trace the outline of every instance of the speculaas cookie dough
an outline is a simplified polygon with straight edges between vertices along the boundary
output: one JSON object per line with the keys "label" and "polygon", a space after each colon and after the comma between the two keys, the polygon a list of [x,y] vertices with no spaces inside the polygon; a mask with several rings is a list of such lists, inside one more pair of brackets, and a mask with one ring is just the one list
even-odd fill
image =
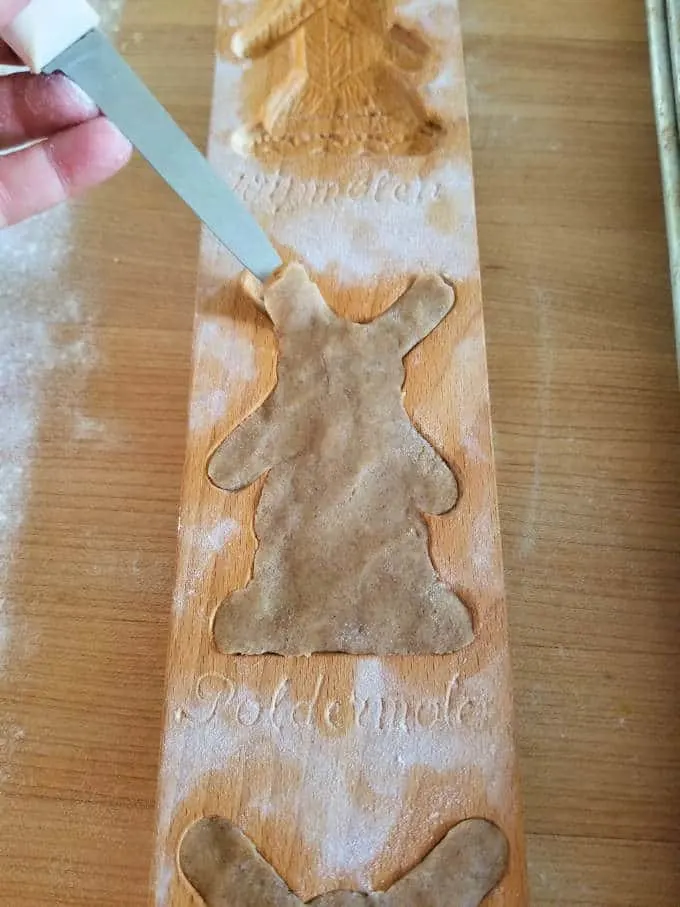
{"label": "speculaas cookie dough", "polygon": [[[365,894],[348,891],[336,891],[318,896],[308,903],[314,907],[478,907],[486,896],[505,874],[508,856],[507,838],[495,824],[481,819],[471,819],[455,825],[421,862],[384,892]],[[302,902],[262,857],[244,834],[226,819],[208,818],[199,821],[188,830],[180,844],[179,863],[183,874],[209,907],[302,907]]]}
{"label": "speculaas cookie dough", "polygon": [[423,514],[444,514],[455,505],[459,489],[452,470],[413,426],[402,404],[403,357],[437,326],[454,305],[454,290],[438,276],[421,276],[389,310],[369,324],[357,324],[335,315],[300,265],[292,265],[264,293],[264,305],[274,325],[279,343],[278,382],[268,399],[225,440],[210,459],[208,470],[212,481],[223,490],[238,491],[268,472],[254,520],[258,546],[251,581],[220,605],[214,623],[215,642],[222,652],[251,654],[269,652],[291,655],[335,651],[359,654],[450,653],[472,641],[472,625],[467,609],[435,572],[428,551],[428,534]]}

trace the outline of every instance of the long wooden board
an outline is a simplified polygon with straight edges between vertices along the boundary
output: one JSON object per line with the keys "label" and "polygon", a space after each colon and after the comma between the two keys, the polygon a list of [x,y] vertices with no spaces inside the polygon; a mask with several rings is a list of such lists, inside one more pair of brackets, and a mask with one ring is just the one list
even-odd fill
{"label": "long wooden board", "polygon": [[[460,480],[460,501],[450,515],[428,519],[432,559],[442,578],[456,587],[472,611],[477,640],[457,656],[380,659],[325,655],[301,658],[221,656],[214,648],[209,625],[218,604],[249,578],[256,544],[252,523],[260,485],[234,496],[214,488],[206,476],[206,461],[217,444],[264,399],[276,380],[276,352],[271,326],[239,289],[237,265],[208,237],[204,237],[199,280],[189,430],[179,530],[178,569],[168,667],[167,703],[159,793],[158,846],[153,886],[154,903],[179,907],[201,903],[177,868],[177,849],[183,833],[200,817],[218,815],[238,823],[294,891],[305,899],[335,888],[383,889],[419,861],[454,823],[471,816],[497,821],[511,842],[508,875],[486,902],[494,907],[526,904],[527,896],[512,724],[512,702],[499,528],[497,513],[463,59],[458,10],[453,0],[398,2],[395,17],[402,28],[388,36],[415,53],[429,50],[421,71],[403,77],[444,128],[427,154],[405,153],[387,140],[380,153],[308,154],[294,144],[300,129],[293,116],[270,153],[239,154],[232,146],[232,134],[257,120],[272,91],[298,66],[314,81],[315,58],[303,52],[304,25],[252,63],[236,60],[229,48],[234,31],[254,21],[260,5],[226,0],[221,4],[210,157],[287,256],[304,262],[333,308],[355,320],[368,320],[393,302],[417,272],[444,272],[456,285],[457,304],[442,326],[408,357],[404,401],[415,424],[452,466]],[[337,46],[321,35],[325,59],[340,60]],[[350,69],[362,54],[346,55]]]}

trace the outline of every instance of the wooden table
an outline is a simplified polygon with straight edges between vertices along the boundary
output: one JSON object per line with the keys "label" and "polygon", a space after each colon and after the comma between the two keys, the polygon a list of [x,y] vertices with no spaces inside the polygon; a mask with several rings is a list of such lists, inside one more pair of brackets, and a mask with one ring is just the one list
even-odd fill
{"label": "wooden table", "polygon": [[[680,411],[643,8],[637,0],[463,1],[500,500],[505,549],[533,904],[543,907],[675,907],[680,901],[680,667]],[[176,519],[183,453],[198,225],[145,165],[138,162],[79,207],[66,291],[86,301],[77,322],[48,326],[56,345],[81,342],[87,361],[50,367],[41,385],[38,437],[26,471],[27,505],[10,569],[6,596],[11,630],[0,694],[0,894],[0,904],[136,907],[147,903],[167,630],[174,569]],[[121,33],[127,55],[199,144],[206,133],[212,74],[213,0],[130,0]]]}

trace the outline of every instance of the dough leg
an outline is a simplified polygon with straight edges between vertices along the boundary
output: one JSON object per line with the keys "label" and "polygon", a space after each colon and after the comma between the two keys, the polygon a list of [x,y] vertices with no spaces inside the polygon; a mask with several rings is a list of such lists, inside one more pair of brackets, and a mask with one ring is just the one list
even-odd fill
{"label": "dough leg", "polygon": [[264,601],[258,582],[254,578],[245,590],[239,590],[227,599],[219,608],[216,614],[213,628],[215,641],[219,651],[225,654],[259,654],[284,651],[287,643],[285,636],[276,625],[275,616]]}
{"label": "dough leg", "polygon": [[472,621],[468,610],[452,590],[438,579],[423,599],[424,619],[421,623],[418,636],[422,652],[430,652],[434,654],[440,654],[458,651],[471,643],[474,638]]}

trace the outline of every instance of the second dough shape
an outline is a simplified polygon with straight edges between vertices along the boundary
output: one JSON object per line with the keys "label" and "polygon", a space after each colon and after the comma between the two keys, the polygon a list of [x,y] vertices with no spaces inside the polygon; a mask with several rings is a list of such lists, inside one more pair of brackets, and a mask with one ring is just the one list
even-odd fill
{"label": "second dough shape", "polygon": [[[504,875],[508,858],[508,844],[504,833],[493,823],[480,819],[471,819],[457,824],[422,861],[386,891],[369,894],[340,890],[321,895],[309,902],[310,907],[477,907]],[[240,830],[225,819],[214,817],[198,821],[187,831],[180,845],[179,864],[186,878],[208,907],[302,907],[303,903],[289,888]]]}

